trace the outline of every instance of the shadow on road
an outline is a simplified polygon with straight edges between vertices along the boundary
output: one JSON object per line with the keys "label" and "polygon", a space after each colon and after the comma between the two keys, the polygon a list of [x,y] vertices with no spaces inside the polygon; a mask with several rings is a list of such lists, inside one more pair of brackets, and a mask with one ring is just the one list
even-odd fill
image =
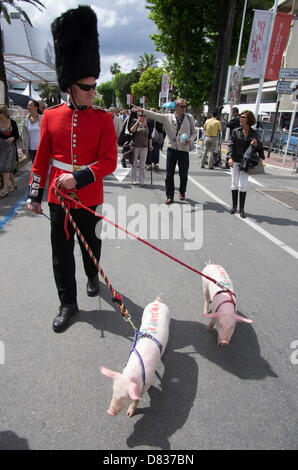
{"label": "shadow on road", "polygon": [[4,431],[0,432],[0,450],[30,450],[27,439],[20,438],[17,434],[11,431]]}

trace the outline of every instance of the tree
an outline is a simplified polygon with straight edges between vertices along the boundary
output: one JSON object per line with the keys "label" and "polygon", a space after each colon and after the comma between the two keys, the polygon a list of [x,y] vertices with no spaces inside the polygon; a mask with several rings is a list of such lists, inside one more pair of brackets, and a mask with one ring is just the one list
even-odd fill
{"label": "tree", "polygon": [[103,106],[107,107],[105,108],[110,108],[113,103],[114,95],[114,90],[112,86],[112,82],[110,80],[109,82],[105,82],[101,84],[97,87],[97,92],[102,95],[103,102]]}
{"label": "tree", "polygon": [[[13,8],[20,13],[24,20],[31,26],[32,26],[30,19],[26,13],[16,2],[22,1],[33,5],[41,11],[41,7],[46,8],[39,0],[0,0],[0,18],[2,13],[7,23],[11,24],[10,14],[6,6],[6,4]],[[2,39],[1,24],[0,27],[0,82],[2,81],[4,83],[5,97],[5,103],[8,107],[9,104],[8,95],[8,90],[6,74],[4,65],[3,46]]]}
{"label": "tree", "polygon": [[42,91],[39,93],[41,98],[46,101],[47,105],[50,107],[56,104],[60,103],[61,98],[59,86],[53,86],[46,83],[40,83],[38,88]]}
{"label": "tree", "polygon": [[[168,62],[168,72],[170,72],[179,95],[185,97],[194,108],[202,105],[204,101],[209,101],[213,81],[224,83],[224,76],[221,82],[221,70],[236,59],[244,2],[237,1],[233,12],[230,0],[226,1],[218,0],[188,0],[187,4],[178,0],[147,0],[147,7],[150,11],[149,16],[156,24],[159,32],[151,35],[157,50],[165,54]],[[241,58],[245,60],[246,52],[250,34],[254,8],[269,9],[273,4],[275,0],[250,0],[248,4],[247,13],[242,45]],[[229,31],[225,31],[228,23],[221,27],[221,21],[225,15],[226,20],[231,12],[235,20],[230,22]],[[223,40],[223,49],[218,52],[217,70],[214,69],[216,58],[217,45]],[[231,32],[231,48],[226,42]]]}
{"label": "tree", "polygon": [[148,53],[144,53],[144,56],[140,56],[139,55],[140,59],[138,63],[138,69],[141,73],[145,71],[148,68],[156,68],[157,66],[157,60],[154,54],[153,53],[149,54]]}
{"label": "tree", "polygon": [[114,62],[110,68],[110,71],[113,76],[119,73],[120,73],[121,69],[121,67],[118,63]]}
{"label": "tree", "polygon": [[146,107],[153,107],[157,108],[159,105],[159,93],[161,89],[161,85],[162,75],[165,71],[161,68],[147,68],[141,75],[139,81],[135,84],[131,86],[131,91],[134,96],[134,101],[136,105],[142,96],[146,96]]}
{"label": "tree", "polygon": [[125,74],[121,73],[116,74],[112,81],[112,86],[118,99],[123,107],[126,107],[126,102],[127,94],[130,94],[132,85],[138,82],[141,74],[138,70],[135,69],[130,72]]}

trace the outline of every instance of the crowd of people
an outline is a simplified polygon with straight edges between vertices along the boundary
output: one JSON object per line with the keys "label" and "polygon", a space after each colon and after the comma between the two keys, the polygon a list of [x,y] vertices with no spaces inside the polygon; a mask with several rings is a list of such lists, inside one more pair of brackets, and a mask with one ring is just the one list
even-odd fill
{"label": "crowd of people", "polygon": [[[163,148],[166,136],[168,137],[165,186],[166,190],[166,205],[174,202],[174,176],[177,162],[180,176],[179,199],[184,200],[186,191],[189,162],[189,153],[190,145],[196,140],[198,133],[198,122],[196,118],[186,112],[187,107],[184,99],[179,99],[175,102],[174,113],[163,113],[154,108],[148,110],[135,106],[131,109],[110,107],[108,111],[112,115],[118,143],[122,148],[122,166],[131,165],[131,183],[143,185],[145,180],[145,170],[159,169],[160,152]],[[21,137],[15,120],[11,118],[8,108],[0,105],[0,147],[1,199],[8,197],[9,193],[16,191],[17,187],[14,175],[16,171],[18,159],[17,146],[20,142],[23,154],[29,156],[33,165],[39,143],[42,114],[42,107],[40,103],[32,99],[28,103],[27,109],[28,113],[23,120]],[[240,117],[238,107],[233,107],[231,119],[226,124],[229,134],[229,142],[226,160],[226,167],[231,168],[232,180],[231,186],[232,196],[232,202],[231,215],[237,211],[239,192],[239,208],[241,217],[245,217],[244,206],[246,198],[248,174],[240,169],[242,158],[249,144],[259,150],[260,157],[263,158],[263,150],[257,134],[251,127],[255,122],[255,118],[251,111],[244,111]],[[203,128],[204,136],[204,143],[202,151],[201,168],[213,169],[215,164],[213,157],[222,132],[221,123],[218,118],[218,113],[214,110],[209,118],[204,120]]]}
{"label": "crowd of people", "polygon": [[[76,201],[70,204],[69,213],[84,235],[86,242],[99,263],[101,253],[101,240],[94,230],[99,220],[94,211],[99,211],[104,200],[103,179],[117,168],[118,146],[123,146],[122,164],[126,166],[126,157],[129,156],[131,183],[144,185],[145,169],[158,169],[160,152],[167,136],[165,191],[167,205],[174,202],[175,186],[174,177],[177,164],[179,169],[179,198],[182,202],[186,198],[189,164],[189,156],[198,135],[195,118],[188,113],[186,99],[180,98],[174,102],[174,112],[163,113],[153,108],[149,110],[134,105],[130,111],[125,109],[121,112],[113,106],[108,112],[92,106],[96,85],[100,71],[99,48],[96,13],[88,6],[80,6],[65,12],[51,24],[55,48],[57,76],[60,90],[68,94],[68,102],[49,108],[41,115],[37,101],[30,100],[28,104],[28,114],[24,120],[22,128],[22,149],[25,155],[30,156],[32,167],[29,182],[27,206],[32,213],[43,214],[42,202],[48,180],[48,201],[51,224],[51,239],[53,271],[60,305],[52,324],[54,332],[61,332],[66,329],[71,319],[78,312],[74,249],[75,230],[66,216],[60,200],[52,189],[57,183],[63,191],[71,192],[88,210],[78,207]],[[236,213],[238,201],[238,188],[240,196],[240,216],[245,217],[244,206],[247,188],[247,175],[241,166],[248,149],[252,149],[262,157],[262,147],[256,132],[252,127],[255,123],[255,116],[249,111],[242,111],[238,124],[235,108],[235,115],[228,125],[231,130],[228,151],[228,164],[231,168],[232,180],[232,214]],[[12,119],[6,106],[0,106],[0,170],[2,177],[1,199],[8,197],[9,193],[17,190],[14,174],[17,166],[17,144],[20,138],[17,123]],[[204,124],[206,146],[202,156],[202,168],[208,157],[208,168],[212,168],[215,141],[222,128],[214,111]],[[86,293],[90,298],[99,295],[100,286],[97,267],[85,249],[83,242],[79,239],[85,273],[87,278]],[[82,33],[79,37],[75,32],[82,27]]]}

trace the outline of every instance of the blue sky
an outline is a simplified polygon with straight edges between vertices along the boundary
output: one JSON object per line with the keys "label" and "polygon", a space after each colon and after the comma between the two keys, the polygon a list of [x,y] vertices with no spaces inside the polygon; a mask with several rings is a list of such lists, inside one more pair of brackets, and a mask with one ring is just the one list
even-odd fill
{"label": "blue sky", "polygon": [[148,36],[156,31],[156,26],[147,16],[149,12],[145,7],[145,0],[95,0],[91,1],[77,0],[43,0],[42,3],[47,7],[42,12],[30,5],[23,4],[22,8],[28,13],[34,27],[50,34],[50,24],[55,18],[68,9],[87,4],[91,6],[97,14],[100,46],[101,64],[101,74],[98,81],[100,83],[111,79],[112,77],[109,71],[110,67],[114,62],[118,62],[121,66],[121,72],[127,72],[136,67],[140,55],[147,53],[154,53],[158,59],[161,58],[161,54],[154,52],[154,44]]}

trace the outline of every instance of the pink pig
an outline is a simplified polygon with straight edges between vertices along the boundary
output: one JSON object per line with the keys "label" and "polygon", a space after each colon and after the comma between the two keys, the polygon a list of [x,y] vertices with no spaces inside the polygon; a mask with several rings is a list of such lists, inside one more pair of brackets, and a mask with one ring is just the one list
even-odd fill
{"label": "pink pig", "polygon": [[142,395],[148,390],[152,383],[157,363],[163,353],[167,343],[169,334],[169,330],[170,316],[168,307],[158,297],[155,301],[147,305],[143,312],[142,321],[140,332],[153,337],[151,338],[140,335],[134,351],[132,350],[127,363],[122,373],[112,371],[100,365],[100,369],[103,374],[113,379],[113,398],[107,411],[110,415],[115,416],[125,407],[128,406],[127,412],[127,416],[133,416]]}
{"label": "pink pig", "polygon": [[[215,324],[218,332],[218,345],[221,346],[228,345],[234,332],[235,326],[237,321],[252,323],[252,320],[248,319],[236,314],[236,298],[232,293],[223,291],[222,288],[204,277],[202,279],[204,298],[204,312],[203,317],[212,319],[211,320],[206,331],[212,331]],[[203,274],[217,281],[220,281],[223,286],[233,292],[233,285],[228,275],[222,266],[212,264],[209,260],[209,264],[203,269]],[[208,315],[208,307],[211,300],[211,313]]]}

